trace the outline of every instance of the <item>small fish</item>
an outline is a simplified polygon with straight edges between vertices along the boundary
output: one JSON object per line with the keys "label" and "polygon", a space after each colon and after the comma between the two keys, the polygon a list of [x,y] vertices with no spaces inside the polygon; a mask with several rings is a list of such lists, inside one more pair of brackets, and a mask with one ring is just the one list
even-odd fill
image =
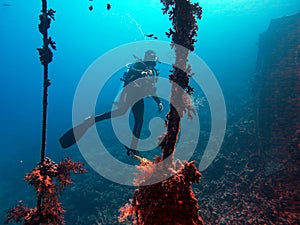
{"label": "small fish", "polygon": [[110,10],[111,8],[111,4],[109,3],[108,2],[106,6],[107,10]]}
{"label": "small fish", "polygon": [[7,3],[3,3],[2,5],[7,7],[11,6],[11,5]]}
{"label": "small fish", "polygon": [[158,39],[158,37],[156,36],[152,37],[155,39]]}
{"label": "small fish", "polygon": [[145,34],[145,36],[149,37],[153,37],[155,35],[153,34]]}
{"label": "small fish", "polygon": [[90,12],[91,11],[93,10],[93,6],[91,4],[89,7]]}

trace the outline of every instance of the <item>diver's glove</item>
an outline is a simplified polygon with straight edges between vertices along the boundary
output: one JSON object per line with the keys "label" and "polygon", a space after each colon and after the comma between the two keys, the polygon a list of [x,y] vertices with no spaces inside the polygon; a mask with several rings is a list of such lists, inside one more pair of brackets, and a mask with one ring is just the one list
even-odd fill
{"label": "diver's glove", "polygon": [[163,105],[161,101],[158,105],[158,111],[161,112],[162,112],[164,108],[163,109]]}
{"label": "diver's glove", "polygon": [[139,156],[139,152],[136,150],[129,148],[127,146],[123,146],[126,148],[127,152],[126,152],[128,156],[135,158],[133,157],[138,156]]}

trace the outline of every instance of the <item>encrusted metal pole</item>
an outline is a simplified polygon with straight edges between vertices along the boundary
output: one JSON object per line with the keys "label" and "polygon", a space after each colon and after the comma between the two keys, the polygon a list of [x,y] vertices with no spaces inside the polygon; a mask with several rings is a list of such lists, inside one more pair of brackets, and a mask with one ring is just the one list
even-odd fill
{"label": "encrusted metal pole", "polygon": [[[52,63],[53,54],[49,46],[49,44],[52,49],[56,50],[55,42],[52,41],[51,37],[48,37],[48,30],[50,27],[51,20],[54,20],[54,15],[55,11],[52,9],[47,10],[47,0],[42,0],[42,8],[40,16],[39,14],[40,23],[38,26],[39,31],[43,37],[43,44],[42,48],[37,49],[39,53],[40,61],[43,66],[43,74],[44,78],[43,83],[43,98],[42,121],[42,134],[40,158],[40,164],[43,164],[45,157],[46,145],[47,117],[48,95],[48,88],[50,85],[50,81],[48,77],[48,66],[51,61]],[[40,211],[43,195],[42,191],[37,198],[37,210]]]}
{"label": "encrusted metal pole", "polygon": [[[191,75],[191,69],[188,63],[188,57],[189,51],[194,51],[194,44],[196,41],[195,37],[198,29],[196,18],[200,19],[202,14],[202,7],[197,3],[192,4],[189,0],[161,0],[164,6],[163,11],[164,14],[168,14],[174,28],[169,28],[169,32],[166,32],[167,36],[172,38],[172,46],[174,47],[176,55],[176,59],[170,78],[176,85],[172,85],[170,110],[167,117],[168,130],[165,138],[161,145],[163,152],[162,156],[164,160],[170,156],[173,157],[176,146],[177,139],[180,131],[180,121],[183,114],[187,112],[189,113],[192,109],[189,99],[189,95],[193,94],[193,89],[189,84],[189,78]],[[178,84],[182,89],[176,87]]]}
{"label": "encrusted metal pole", "polygon": [[49,46],[50,45],[52,49],[56,50],[55,42],[52,41],[51,37],[48,37],[48,30],[50,27],[51,19],[54,20],[54,15],[55,11],[51,9],[47,10],[47,2],[46,0],[42,0],[42,9],[41,13],[39,17],[40,21],[40,23],[38,26],[40,32],[43,36],[43,47],[37,49],[39,53],[40,59],[40,61],[44,68],[44,72],[43,93],[43,99],[42,122],[42,131],[41,152],[41,156],[40,160],[41,164],[44,160],[45,156],[46,145],[47,117],[48,95],[48,88],[50,84],[50,81],[48,77],[48,64],[52,61],[53,55],[53,54]]}

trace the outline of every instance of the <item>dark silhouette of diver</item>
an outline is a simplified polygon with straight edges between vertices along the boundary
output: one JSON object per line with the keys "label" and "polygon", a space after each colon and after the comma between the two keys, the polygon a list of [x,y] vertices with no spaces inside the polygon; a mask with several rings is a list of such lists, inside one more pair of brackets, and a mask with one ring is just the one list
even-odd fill
{"label": "dark silhouette of diver", "polygon": [[[117,103],[116,104],[118,109],[95,116],[91,116],[85,119],[83,123],[71,129],[60,138],[60,142],[63,148],[67,148],[74,144],[82,137],[89,127],[91,127],[95,122],[99,122],[103,120],[120,116],[125,114],[130,107],[133,114],[134,120],[133,135],[130,147],[125,146],[128,155],[133,157],[139,154],[137,150],[138,140],[139,139],[143,123],[144,113],[144,101],[143,97],[150,96],[154,99],[158,106],[159,113],[163,110],[163,105],[159,98],[157,97],[155,84],[158,77],[158,71],[155,67],[158,60],[156,54],[152,49],[145,52],[143,61],[135,56],[134,57],[138,59],[135,63],[127,65],[128,71],[124,73],[123,77],[121,79],[124,83],[123,90]],[[137,95],[140,99],[135,99]]]}

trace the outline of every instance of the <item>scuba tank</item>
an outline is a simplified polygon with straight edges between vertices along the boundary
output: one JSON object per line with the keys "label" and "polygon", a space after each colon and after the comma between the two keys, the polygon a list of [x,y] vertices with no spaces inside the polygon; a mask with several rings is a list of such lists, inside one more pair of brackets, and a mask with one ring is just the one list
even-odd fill
{"label": "scuba tank", "polygon": [[124,82],[124,86],[137,79],[142,78],[150,78],[148,79],[154,78],[152,82],[156,83],[158,78],[159,72],[154,66],[148,65],[141,59],[134,55],[132,56],[136,59],[138,60],[134,63],[132,64],[127,64],[126,66],[128,69],[128,71],[124,73],[122,78],[119,79]]}

